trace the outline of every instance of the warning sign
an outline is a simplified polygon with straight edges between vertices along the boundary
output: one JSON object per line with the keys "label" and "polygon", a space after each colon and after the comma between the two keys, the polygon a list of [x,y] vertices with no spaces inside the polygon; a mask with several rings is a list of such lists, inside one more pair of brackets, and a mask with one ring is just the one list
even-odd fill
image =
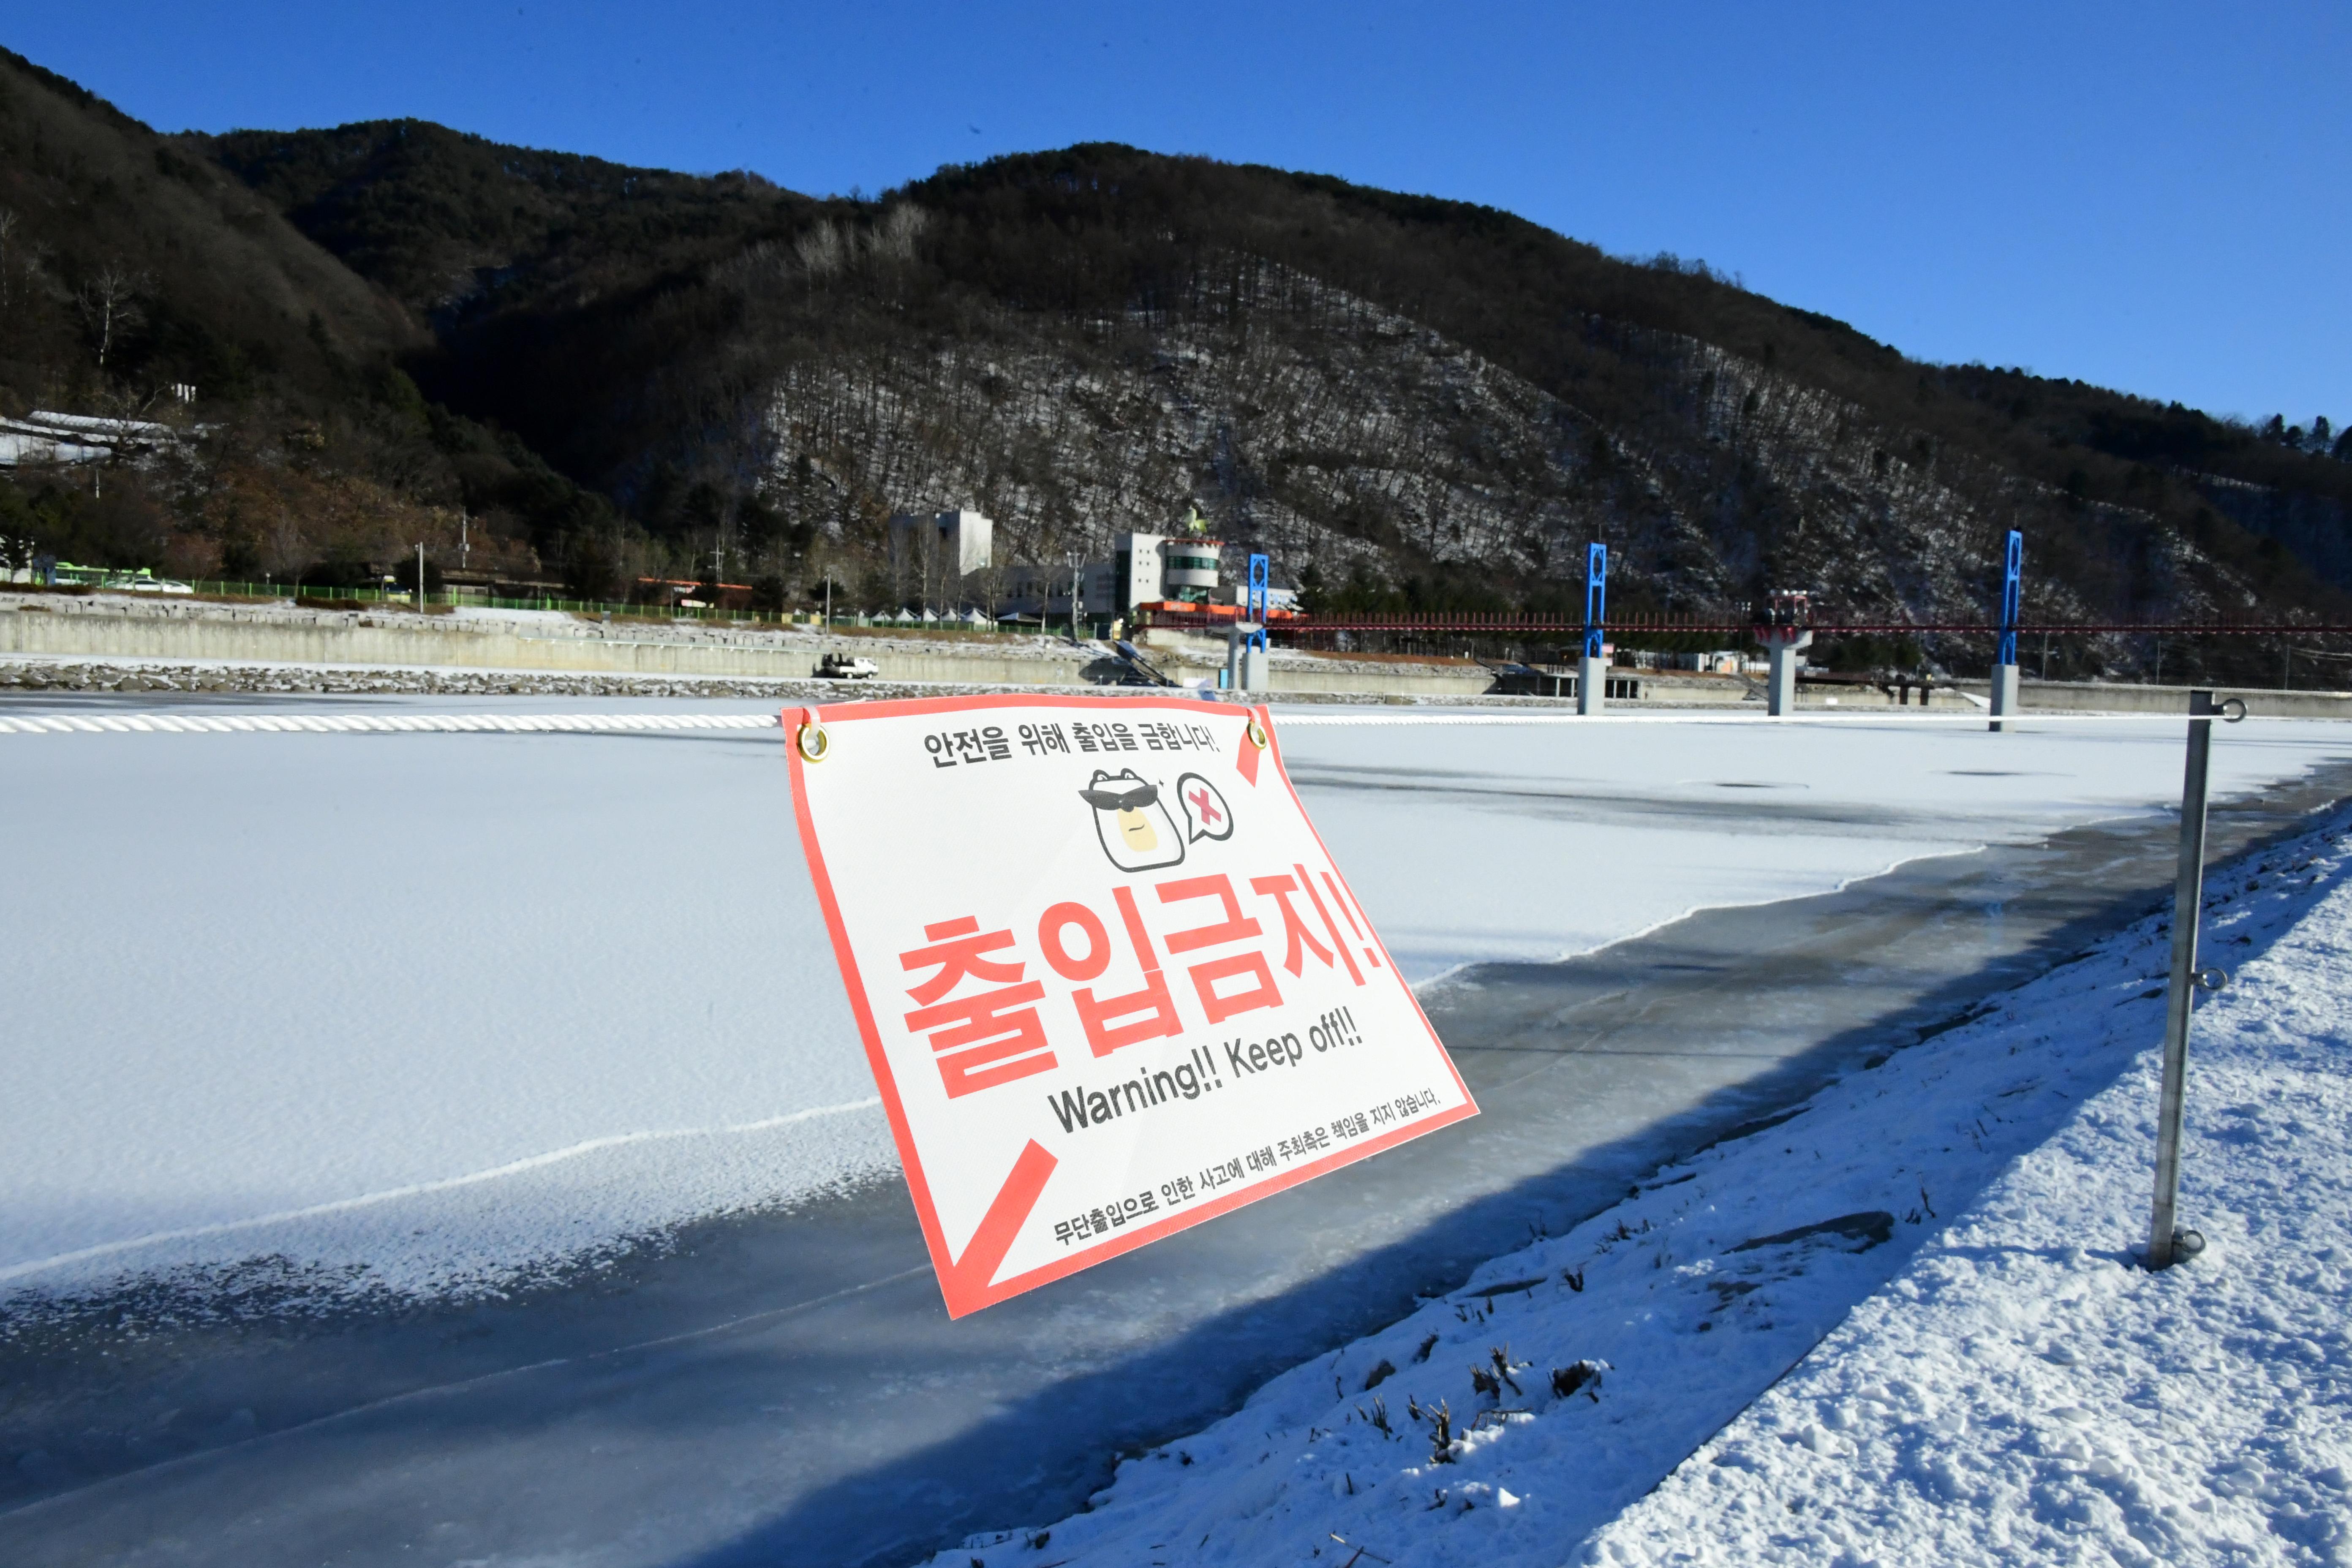
{"label": "warning sign", "polygon": [[1465,1085],[1316,834],[1284,771],[1267,714],[1186,700],[987,697],[837,705],[783,713],[801,838],[950,1315],[961,1316],[1476,1112]]}

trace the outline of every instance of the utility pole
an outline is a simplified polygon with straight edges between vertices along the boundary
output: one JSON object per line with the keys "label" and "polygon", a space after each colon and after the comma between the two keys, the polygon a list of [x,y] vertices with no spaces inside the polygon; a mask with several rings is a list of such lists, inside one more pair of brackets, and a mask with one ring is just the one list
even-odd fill
{"label": "utility pole", "polygon": [[415,607],[420,614],[424,611],[425,603],[425,547],[420,541],[416,548],[416,569]]}

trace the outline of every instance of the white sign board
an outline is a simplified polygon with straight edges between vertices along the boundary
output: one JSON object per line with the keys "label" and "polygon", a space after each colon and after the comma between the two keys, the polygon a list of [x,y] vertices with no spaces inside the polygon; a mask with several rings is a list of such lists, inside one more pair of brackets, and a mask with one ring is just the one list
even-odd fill
{"label": "white sign board", "polygon": [[1285,773],[1266,713],[1189,700],[1007,696],[844,704],[783,713],[801,838],[950,1315],[961,1316],[1477,1112],[1465,1086],[1316,834]]}

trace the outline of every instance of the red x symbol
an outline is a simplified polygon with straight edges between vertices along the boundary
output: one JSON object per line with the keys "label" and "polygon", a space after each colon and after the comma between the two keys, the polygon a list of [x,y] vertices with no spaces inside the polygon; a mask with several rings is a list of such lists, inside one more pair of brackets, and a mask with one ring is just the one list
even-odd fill
{"label": "red x symbol", "polygon": [[1204,786],[1188,797],[1195,807],[1203,826],[1210,826],[1221,820],[1222,815],[1212,803],[1213,797],[1211,792]]}

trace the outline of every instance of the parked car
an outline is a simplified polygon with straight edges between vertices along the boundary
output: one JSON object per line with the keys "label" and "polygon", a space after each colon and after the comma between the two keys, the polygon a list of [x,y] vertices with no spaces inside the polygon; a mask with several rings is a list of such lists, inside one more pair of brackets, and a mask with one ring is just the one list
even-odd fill
{"label": "parked car", "polygon": [[817,679],[859,679],[875,678],[880,673],[878,665],[864,657],[828,653],[823,657],[814,672]]}

